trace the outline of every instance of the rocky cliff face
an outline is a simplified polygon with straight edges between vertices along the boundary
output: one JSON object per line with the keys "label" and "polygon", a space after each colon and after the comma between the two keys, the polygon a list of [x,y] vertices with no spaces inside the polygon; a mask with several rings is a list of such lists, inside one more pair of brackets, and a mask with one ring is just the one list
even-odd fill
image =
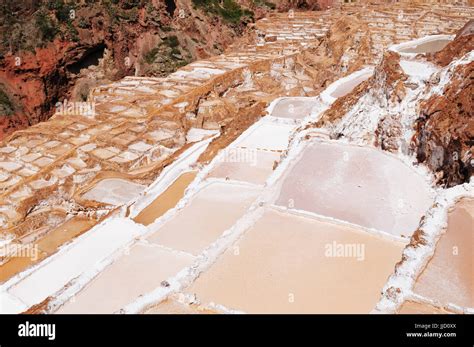
{"label": "rocky cliff face", "polygon": [[455,40],[434,56],[434,61],[443,66],[451,64],[451,68],[447,67],[452,77],[442,90],[441,95],[435,94],[421,104],[420,118],[415,123],[416,132],[413,138],[412,144],[419,162],[425,163],[435,173],[439,184],[449,187],[462,183],[468,182],[473,173],[474,135],[474,102],[473,98],[474,92],[474,62],[464,63],[458,63],[474,46],[474,21],[470,21],[460,32],[456,37]]}
{"label": "rocky cliff face", "polygon": [[[400,58],[397,53],[388,51],[384,55],[380,64],[375,68],[373,76],[359,85],[351,92],[344,96],[337,99],[334,103],[322,116],[316,124],[317,127],[338,124],[347,113],[355,110],[363,116],[369,116],[371,111],[370,107],[375,107],[387,110],[395,104],[398,104],[405,94],[405,90],[404,81],[406,81],[406,77],[399,64]],[[359,117],[354,117],[351,123],[339,126],[339,128],[333,128],[332,137],[348,136],[353,126],[367,126],[366,122],[360,121]],[[380,137],[379,133],[382,129],[371,129],[376,137],[375,141],[383,141]],[[366,100],[371,100],[370,104]]]}
{"label": "rocky cliff face", "polygon": [[[1,30],[0,53],[0,140],[12,131],[32,125],[49,118],[54,111],[54,105],[65,100],[85,100],[92,87],[130,75],[163,77],[192,61],[220,53],[232,42],[246,30],[248,23],[278,8],[285,10],[292,1],[242,1],[227,0],[222,3],[216,0],[172,0],[134,1],[118,0],[69,2],[62,0],[45,0],[17,2],[7,1],[0,5]],[[316,2],[301,1],[295,6],[316,7]]]}

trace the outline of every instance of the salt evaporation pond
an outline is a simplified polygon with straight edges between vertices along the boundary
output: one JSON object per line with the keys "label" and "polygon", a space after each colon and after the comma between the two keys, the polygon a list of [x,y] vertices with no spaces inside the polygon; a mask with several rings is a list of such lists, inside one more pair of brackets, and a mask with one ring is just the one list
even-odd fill
{"label": "salt evaporation pond", "polygon": [[420,219],[432,204],[433,196],[427,183],[423,177],[395,157],[374,148],[356,146],[337,143],[326,143],[314,141],[305,148],[293,168],[287,172],[282,185],[280,194],[276,202],[277,205],[303,210],[389,233],[398,236],[411,236],[418,226]]}
{"label": "salt evaporation pond", "polygon": [[185,291],[189,294],[195,294],[202,303],[218,302],[228,308],[239,310],[249,313],[369,313],[380,298],[380,292],[388,277],[393,272],[394,264],[400,260],[405,243],[385,239],[355,228],[272,210],[268,210],[251,229],[246,231],[242,238],[231,247]]}

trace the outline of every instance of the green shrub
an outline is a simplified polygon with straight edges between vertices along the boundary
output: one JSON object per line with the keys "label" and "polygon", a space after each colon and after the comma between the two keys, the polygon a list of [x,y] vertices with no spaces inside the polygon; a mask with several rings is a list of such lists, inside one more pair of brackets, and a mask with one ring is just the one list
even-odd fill
{"label": "green shrub", "polygon": [[36,24],[40,32],[42,40],[48,42],[53,40],[58,32],[58,30],[55,26],[54,24],[46,13],[42,11],[38,11],[36,15]]}
{"label": "green shrub", "polygon": [[138,10],[135,8],[133,8],[129,10],[124,10],[120,12],[119,17],[129,22],[136,22],[138,19]]}
{"label": "green shrub", "polygon": [[276,5],[274,3],[264,0],[253,0],[254,5],[258,6],[259,7],[266,7],[273,10],[276,9]]}
{"label": "green shrub", "polygon": [[168,47],[172,48],[175,48],[179,46],[180,44],[178,39],[177,36],[173,35],[172,36],[166,37],[163,42],[164,45],[165,43]]}
{"label": "green shrub", "polygon": [[[139,7],[143,5],[141,0],[128,0],[125,2],[121,4],[122,8],[126,9],[130,9]],[[120,2],[118,1],[115,3],[117,4]]]}
{"label": "green shrub", "polygon": [[14,107],[11,101],[8,97],[6,93],[1,89],[0,90],[0,116],[7,116],[13,114],[14,110]]}
{"label": "green shrub", "polygon": [[67,28],[68,36],[72,41],[78,42],[79,40],[79,34],[76,28],[74,27],[72,23],[68,22],[67,24]]}
{"label": "green shrub", "polygon": [[174,47],[171,49],[171,53],[169,54],[173,55],[176,55],[181,54],[180,50],[176,47]]}
{"label": "green shrub", "polygon": [[243,17],[253,18],[253,12],[245,9],[242,9],[240,5],[233,0],[222,0],[222,4],[219,0],[192,0],[195,7],[200,8],[205,11],[212,14],[220,16],[224,21],[232,24],[236,24],[240,23],[243,19]]}
{"label": "green shrub", "polygon": [[50,0],[47,6],[49,10],[54,10],[58,21],[63,22],[68,22],[71,20],[70,16],[71,10],[75,10],[75,6],[72,4],[66,3],[62,0]]}
{"label": "green shrub", "polygon": [[118,20],[117,11],[116,6],[110,1],[112,0],[104,0],[104,5],[108,16],[112,24],[115,24]]}
{"label": "green shrub", "polygon": [[154,62],[159,51],[159,48],[156,47],[152,49],[151,50],[144,54],[144,60],[147,64],[151,64]]}

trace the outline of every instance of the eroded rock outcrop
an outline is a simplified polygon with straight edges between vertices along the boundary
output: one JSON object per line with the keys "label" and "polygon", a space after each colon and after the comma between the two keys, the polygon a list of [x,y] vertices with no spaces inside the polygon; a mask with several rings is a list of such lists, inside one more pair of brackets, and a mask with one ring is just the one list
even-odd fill
{"label": "eroded rock outcrop", "polygon": [[350,139],[358,137],[367,142],[391,151],[396,151],[399,147],[399,141],[402,133],[399,106],[406,95],[406,89],[405,84],[407,77],[400,66],[400,57],[396,52],[386,51],[381,62],[374,70],[372,77],[361,83],[348,94],[337,99],[313,126],[330,128],[332,138],[338,138],[345,137]]}
{"label": "eroded rock outcrop", "polygon": [[419,162],[425,163],[436,175],[437,183],[449,187],[469,181],[473,173],[474,135],[474,102],[473,98],[474,92],[474,63],[470,57],[474,48],[474,21],[470,20],[458,33],[453,41],[442,50],[431,57],[433,61],[446,69],[452,77],[443,88],[441,92],[431,96],[421,104],[419,117],[415,124],[416,131],[411,144]]}
{"label": "eroded rock outcrop", "polygon": [[454,71],[454,76],[444,89],[443,95],[434,95],[421,105],[420,117],[415,124],[416,131],[412,143],[418,161],[427,165],[436,175],[439,184],[449,187],[469,181],[473,171],[474,121],[474,102],[473,98],[474,92],[474,62],[456,67]]}

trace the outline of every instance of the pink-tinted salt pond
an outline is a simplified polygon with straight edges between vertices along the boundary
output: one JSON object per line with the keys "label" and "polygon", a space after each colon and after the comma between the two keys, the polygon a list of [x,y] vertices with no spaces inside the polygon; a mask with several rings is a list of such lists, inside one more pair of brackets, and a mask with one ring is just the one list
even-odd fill
{"label": "pink-tinted salt pond", "polygon": [[236,142],[236,146],[252,150],[258,149],[272,151],[282,151],[287,149],[290,136],[294,128],[294,125],[278,124],[269,122],[261,121],[247,133],[243,134]]}
{"label": "pink-tinted salt pond", "polygon": [[386,232],[398,236],[411,236],[418,226],[420,219],[432,203],[432,194],[425,180],[401,161],[376,149],[342,144],[313,142],[306,147],[294,167],[286,174],[276,204],[315,213]]}
{"label": "pink-tinted salt pond", "polygon": [[277,103],[271,112],[271,116],[283,118],[302,119],[310,115],[314,107],[320,107],[320,104],[313,99],[315,98],[284,98]]}
{"label": "pink-tinted salt pond", "polygon": [[173,276],[183,268],[190,265],[193,260],[192,256],[180,254],[151,245],[134,245],[127,254],[122,255],[117,261],[110,265],[94,279],[71,300],[59,309],[56,313],[88,313],[112,313],[116,312],[142,295],[147,293],[160,286],[161,282]]}
{"label": "pink-tinted salt pond", "polygon": [[448,221],[448,227],[445,234],[443,234],[437,244],[434,255],[415,283],[414,292],[421,295],[437,301],[444,305],[452,303],[462,307],[469,307],[474,308],[474,200],[470,199],[464,199],[457,203],[454,208],[449,214]]}
{"label": "pink-tinted salt pond", "polygon": [[244,153],[242,156],[243,160],[232,161],[226,159],[230,156],[222,156],[223,160],[217,164],[215,168],[210,172],[209,177],[224,178],[258,184],[263,184],[273,171],[273,167],[276,161],[280,160],[280,154],[273,152],[255,150],[251,151],[243,149],[235,149],[235,151]]}
{"label": "pink-tinted salt pond", "polygon": [[208,185],[199,192],[186,206],[148,238],[148,241],[174,249],[191,253],[197,255],[208,246],[215,241],[243,215],[257,197],[260,189],[240,185],[214,182]]}
{"label": "pink-tinted salt pond", "polygon": [[104,179],[100,181],[91,189],[81,197],[86,200],[92,200],[109,204],[116,205],[124,204],[140,194],[144,190],[144,186],[127,180],[113,178],[109,179]]}
{"label": "pink-tinted salt pond", "polygon": [[445,35],[441,35],[437,36],[428,37],[421,39],[415,40],[401,44],[397,50],[401,53],[411,53],[418,54],[429,53],[433,53],[437,52],[441,50],[453,40]]}
{"label": "pink-tinted salt pond", "polygon": [[230,248],[185,291],[189,294],[195,294],[202,303],[214,302],[229,308],[251,313],[369,313],[380,299],[381,290],[389,276],[393,271],[395,263],[399,261],[405,244],[384,239],[354,228],[321,221],[311,218],[292,215],[268,209],[260,220]]}

